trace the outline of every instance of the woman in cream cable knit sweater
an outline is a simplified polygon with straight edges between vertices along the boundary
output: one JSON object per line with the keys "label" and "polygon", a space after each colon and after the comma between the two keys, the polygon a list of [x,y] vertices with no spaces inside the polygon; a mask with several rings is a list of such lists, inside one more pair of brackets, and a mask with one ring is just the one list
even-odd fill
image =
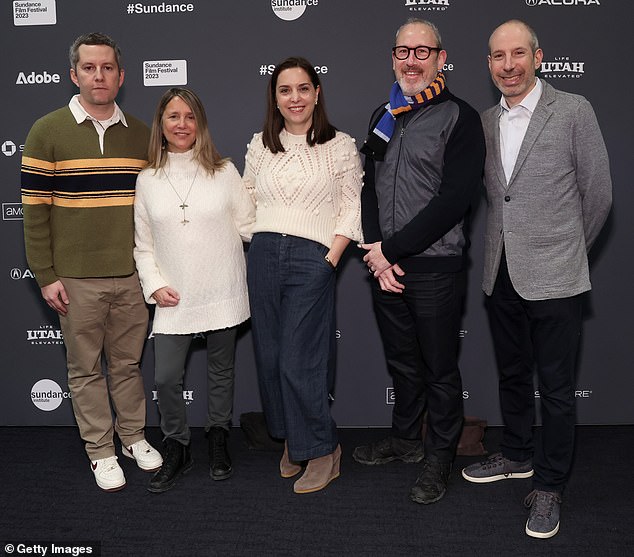
{"label": "woman in cream cable knit sweater", "polygon": [[338,476],[341,451],[329,406],[335,338],[334,307],[335,269],[350,240],[361,241],[360,214],[361,165],[353,138],[336,130],[327,120],[319,78],[312,65],[304,58],[289,58],[277,66],[272,75],[268,91],[268,108],[263,132],[256,134],[248,147],[244,177],[247,187],[256,201],[256,219],[248,259],[248,282],[251,307],[253,336],[261,396],[270,435],[287,441],[279,469],[282,477],[293,477],[301,471],[301,461],[308,461],[304,475],[293,484],[296,494],[320,490]]}
{"label": "woman in cream cable knit sweater", "polygon": [[182,391],[185,360],[194,334],[203,333],[207,341],[208,413],[207,430],[209,438],[210,474],[215,481],[229,478],[233,472],[226,446],[226,439],[232,416],[234,376],[233,368],[237,325],[249,318],[244,256],[241,236],[248,241],[254,216],[254,206],[234,165],[219,155],[210,138],[204,109],[196,94],[186,89],[172,88],[163,95],[154,117],[149,150],[149,166],[138,175],[135,203],[135,259],[146,302],[157,304],[153,325],[155,360],[155,377],[166,453],[163,466],[152,479],[148,488],[151,492],[161,492],[171,488],[179,476],[191,469],[190,437]]}

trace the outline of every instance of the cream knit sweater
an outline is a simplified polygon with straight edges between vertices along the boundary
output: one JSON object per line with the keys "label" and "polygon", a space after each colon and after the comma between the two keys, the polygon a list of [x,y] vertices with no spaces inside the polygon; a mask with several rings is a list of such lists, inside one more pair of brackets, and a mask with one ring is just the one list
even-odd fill
{"label": "cream knit sweater", "polygon": [[[168,152],[168,161],[162,170],[144,169],[137,178],[135,204],[135,241],[134,256],[145,298],[148,303],[156,303],[151,296],[160,287],[170,286],[180,294],[180,303],[174,307],[156,307],[152,333],[185,334],[227,328],[245,321],[249,316],[245,261],[241,236],[248,241],[255,212],[253,204],[234,165],[228,162],[211,177],[200,168],[186,201],[187,224],[182,224],[183,214],[180,204],[186,197],[196,171],[196,165],[192,159],[192,151],[180,154]],[[165,172],[176,191],[172,187],[166,178]]]}
{"label": "cream knit sweater", "polygon": [[337,132],[336,137],[325,143],[311,147],[306,143],[305,135],[295,136],[283,130],[279,135],[286,152],[274,154],[262,144],[262,133],[255,134],[249,144],[245,162],[244,181],[256,204],[256,219],[252,232],[279,232],[313,240],[330,247],[335,235],[342,235],[354,241],[362,241],[360,201],[363,174],[359,156],[353,139],[345,133]]}

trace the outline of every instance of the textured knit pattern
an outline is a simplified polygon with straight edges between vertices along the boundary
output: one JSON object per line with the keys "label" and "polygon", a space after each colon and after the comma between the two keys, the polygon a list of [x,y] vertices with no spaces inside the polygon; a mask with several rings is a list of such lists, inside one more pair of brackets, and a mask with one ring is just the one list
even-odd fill
{"label": "textured knit pattern", "polygon": [[[168,153],[168,161],[164,168],[157,171],[147,168],[138,176],[135,206],[135,244],[134,254],[145,298],[148,303],[155,303],[152,294],[159,288],[169,286],[179,293],[180,301],[176,307],[156,307],[152,333],[185,334],[227,328],[245,321],[249,316],[245,261],[241,236],[249,240],[255,210],[251,200],[234,165],[228,162],[211,176],[199,169],[188,197],[187,193],[196,173],[196,165],[190,151],[186,153]],[[187,196],[186,218],[190,222],[183,224],[183,211],[180,206]]]}
{"label": "textured knit pattern", "polygon": [[98,135],[91,120],[77,124],[68,106],[42,117],[33,126],[26,140],[22,162],[21,180],[24,215],[25,243],[28,262],[40,286],[51,284],[61,277],[85,278],[90,277],[127,276],[134,272],[133,249],[133,207],[135,182],[138,172],[146,165],[149,130],[142,122],[126,114],[127,127],[120,122],[108,128],[105,134],[103,155],[100,149]]}
{"label": "textured knit pattern", "polygon": [[360,214],[360,195],[363,175],[359,156],[353,139],[345,133],[337,132],[335,138],[323,144],[308,145],[304,136],[291,135],[284,130],[279,135],[285,151],[274,154],[262,144],[262,133],[255,134],[249,145],[246,157],[244,180],[256,203],[256,222],[252,232],[278,232],[306,238],[330,247],[336,234],[357,241],[362,241]]}

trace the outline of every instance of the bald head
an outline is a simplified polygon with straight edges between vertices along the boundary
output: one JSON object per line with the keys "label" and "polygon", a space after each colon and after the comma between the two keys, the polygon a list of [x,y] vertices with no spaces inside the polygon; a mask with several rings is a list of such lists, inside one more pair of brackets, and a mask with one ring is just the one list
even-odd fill
{"label": "bald head", "polygon": [[534,54],[539,48],[539,43],[538,38],[534,30],[526,23],[520,20],[512,19],[500,25],[494,30],[489,39],[489,53],[492,53],[492,42],[496,35],[506,35],[510,33],[523,34],[525,33],[532,53]]}

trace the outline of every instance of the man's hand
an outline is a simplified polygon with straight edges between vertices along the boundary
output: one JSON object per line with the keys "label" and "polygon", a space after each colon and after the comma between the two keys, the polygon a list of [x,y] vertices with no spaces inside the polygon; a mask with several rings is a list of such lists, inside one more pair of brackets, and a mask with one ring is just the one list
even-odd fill
{"label": "man's hand", "polygon": [[378,277],[378,281],[382,290],[395,293],[402,293],[405,286],[397,280],[396,276],[404,276],[405,274],[398,264],[395,264],[384,271]]}
{"label": "man's hand", "polygon": [[392,265],[384,256],[381,249],[381,242],[377,242],[370,244],[360,244],[360,247],[368,251],[363,258],[367,265],[370,272],[377,278],[388,268],[392,267]]}
{"label": "man's hand", "polygon": [[57,279],[57,281],[41,288],[41,293],[47,304],[59,314],[62,315],[67,315],[67,309],[66,307],[70,301],[67,295],[64,287],[61,281]]}
{"label": "man's hand", "polygon": [[151,295],[154,299],[159,307],[173,307],[179,304],[180,298],[178,292],[173,289],[169,287],[163,287],[157,290]]}

